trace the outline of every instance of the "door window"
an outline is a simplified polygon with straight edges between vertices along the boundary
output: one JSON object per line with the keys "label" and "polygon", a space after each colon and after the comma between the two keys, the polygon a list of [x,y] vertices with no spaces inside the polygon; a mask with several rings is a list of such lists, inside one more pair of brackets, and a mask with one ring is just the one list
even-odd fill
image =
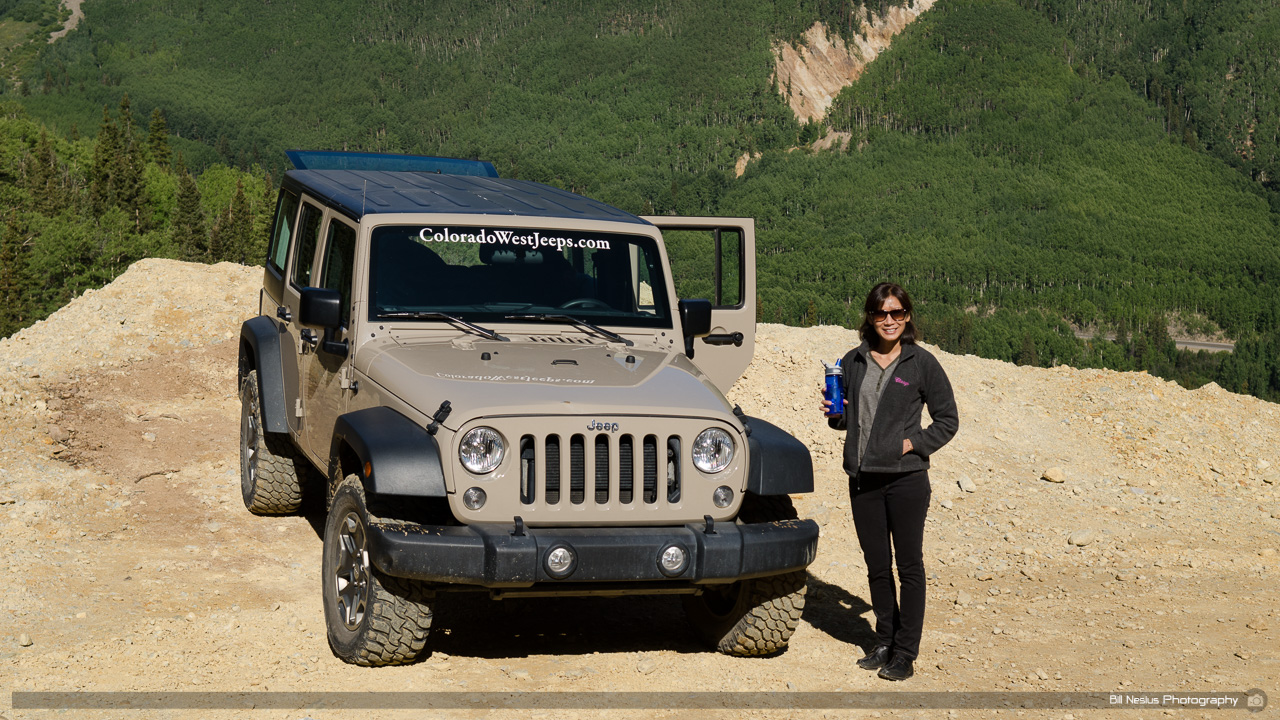
{"label": "door window", "polygon": [[295,224],[299,201],[298,195],[288,190],[282,190],[279,196],[276,213],[275,225],[268,254],[268,261],[273,269],[279,274],[283,273],[289,246]]}
{"label": "door window", "polygon": [[304,202],[299,225],[299,234],[293,267],[292,284],[298,288],[314,286],[313,279],[313,270],[316,250],[320,236],[322,210]]}
{"label": "door window", "polygon": [[667,247],[677,296],[681,298],[701,298],[710,300],[715,308],[742,308],[743,300],[742,266],[743,262],[743,241],[741,231],[732,228],[664,229],[663,237]]}
{"label": "door window", "polygon": [[355,255],[356,233],[353,228],[337,220],[330,221],[323,268],[323,282],[321,287],[337,290],[341,293],[342,301],[341,309],[343,326],[348,326],[350,315],[353,268]]}

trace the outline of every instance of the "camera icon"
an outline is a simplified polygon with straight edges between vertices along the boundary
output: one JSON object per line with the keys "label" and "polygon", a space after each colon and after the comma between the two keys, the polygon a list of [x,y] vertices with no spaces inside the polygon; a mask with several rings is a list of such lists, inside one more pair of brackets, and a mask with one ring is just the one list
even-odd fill
{"label": "camera icon", "polygon": [[1268,698],[1265,692],[1260,689],[1252,689],[1246,692],[1246,707],[1249,712],[1261,712],[1267,705]]}

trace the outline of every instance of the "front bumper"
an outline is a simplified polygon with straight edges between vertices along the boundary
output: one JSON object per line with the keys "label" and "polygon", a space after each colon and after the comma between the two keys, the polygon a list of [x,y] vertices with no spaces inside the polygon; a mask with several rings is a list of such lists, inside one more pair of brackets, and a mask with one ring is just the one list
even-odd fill
{"label": "front bumper", "polygon": [[[373,525],[370,529],[370,561],[386,575],[434,582],[476,585],[488,588],[521,588],[543,583],[563,584],[650,581],[667,583],[712,584],[785,573],[806,568],[816,557],[818,525],[810,519],[750,524],[716,524],[710,533],[701,524],[672,527],[526,528],[517,536],[511,525],[480,524],[465,526],[405,526]],[[570,574],[556,578],[546,569],[546,556],[556,547],[568,547],[577,559]],[[682,571],[667,575],[659,564],[660,555],[673,544],[684,549],[687,559]]]}

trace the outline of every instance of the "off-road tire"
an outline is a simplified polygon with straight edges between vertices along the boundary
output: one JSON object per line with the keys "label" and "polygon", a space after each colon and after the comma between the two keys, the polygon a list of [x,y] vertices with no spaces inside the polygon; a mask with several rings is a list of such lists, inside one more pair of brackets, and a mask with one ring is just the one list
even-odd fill
{"label": "off-road tire", "polygon": [[[368,528],[380,519],[370,514],[359,476],[347,475],[334,492],[333,502],[325,524],[322,569],[322,594],[328,641],[335,656],[347,663],[363,666],[399,665],[412,662],[422,653],[428,638],[433,617],[434,592],[424,583],[383,575],[368,562]],[[347,593],[347,603],[340,603],[339,576],[356,579],[354,591]],[[347,607],[355,608],[350,626],[344,614]],[[343,554],[344,543],[349,551]]]}
{"label": "off-road tire", "polygon": [[[744,580],[720,587],[711,586],[698,596],[683,596],[684,608],[688,621],[705,640],[723,653],[736,656],[757,656],[772,655],[784,649],[799,623],[804,608],[808,572],[802,570],[778,575]],[[757,496],[748,494],[739,513],[740,521],[753,523],[797,519],[797,514],[789,496]]]}
{"label": "off-road tire", "polygon": [[287,436],[266,432],[260,403],[258,371],[255,369],[245,374],[240,387],[242,410],[240,438],[242,498],[248,511],[258,515],[278,515],[296,512],[302,503],[302,486],[306,477],[307,463]]}

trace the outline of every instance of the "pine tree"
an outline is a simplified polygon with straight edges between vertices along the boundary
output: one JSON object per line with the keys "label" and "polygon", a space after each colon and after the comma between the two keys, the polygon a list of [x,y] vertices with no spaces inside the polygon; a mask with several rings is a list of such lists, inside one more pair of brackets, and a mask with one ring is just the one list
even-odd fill
{"label": "pine tree", "polygon": [[104,105],[102,125],[94,149],[93,162],[90,174],[90,203],[93,214],[97,217],[101,217],[107,209],[115,204],[115,194],[113,184],[113,173],[116,167],[116,157],[121,150],[119,131],[112,118],[108,107]]}
{"label": "pine tree", "polygon": [[[206,223],[198,188],[193,177],[181,168],[176,206],[172,227],[174,245],[179,251],[183,259],[190,261],[208,262],[210,237],[206,230]],[[179,158],[179,168],[182,164]]]}
{"label": "pine tree", "polygon": [[161,111],[158,107],[153,110],[150,121],[147,142],[147,148],[151,161],[164,168],[168,168],[170,164],[171,153],[168,141],[167,123]]}
{"label": "pine tree", "polygon": [[25,184],[32,197],[34,211],[47,216],[56,215],[62,204],[58,162],[48,133],[42,129],[37,145],[24,164]]}
{"label": "pine tree", "polygon": [[243,179],[238,179],[236,191],[231,202],[229,214],[227,232],[229,239],[228,245],[229,253],[224,259],[246,265],[250,257],[257,258],[253,234],[253,225],[250,207],[244,192]]}
{"label": "pine tree", "polygon": [[112,185],[115,195],[115,203],[133,219],[137,233],[144,231],[143,218],[148,215],[142,211],[145,200],[142,190],[143,157],[141,144],[138,139],[130,107],[128,93],[123,96],[120,106],[120,151],[116,154],[112,176]]}
{"label": "pine tree", "polygon": [[0,337],[7,337],[29,324],[29,282],[25,244],[15,216],[11,212],[0,238]]}

